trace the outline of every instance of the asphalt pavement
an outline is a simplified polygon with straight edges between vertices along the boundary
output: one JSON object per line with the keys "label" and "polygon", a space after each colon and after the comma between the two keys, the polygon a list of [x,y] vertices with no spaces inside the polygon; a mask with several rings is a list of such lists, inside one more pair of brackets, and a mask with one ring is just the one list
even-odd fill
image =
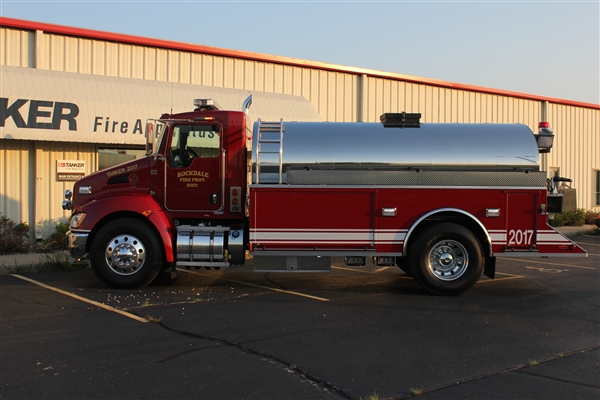
{"label": "asphalt pavement", "polygon": [[429,295],[399,269],[369,266],[351,270],[336,262],[331,274],[255,274],[240,266],[225,271],[181,270],[173,281],[166,274],[141,290],[113,290],[102,285],[89,269],[66,272],[42,272],[0,276],[1,346],[0,399],[60,398],[65,399],[199,399],[388,399],[418,398],[535,399],[600,399],[600,236],[572,236],[590,255],[586,258],[499,258],[495,281],[484,277],[472,290],[460,296],[448,297]]}

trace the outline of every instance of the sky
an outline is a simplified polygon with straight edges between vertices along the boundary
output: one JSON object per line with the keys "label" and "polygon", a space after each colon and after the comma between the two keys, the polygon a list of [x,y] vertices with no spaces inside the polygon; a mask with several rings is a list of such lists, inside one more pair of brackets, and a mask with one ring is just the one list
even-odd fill
{"label": "sky", "polygon": [[0,16],[125,34],[351,66],[498,89],[596,104],[600,104],[600,0],[584,1],[376,1],[253,1],[249,0],[187,1],[56,1],[0,0]]}

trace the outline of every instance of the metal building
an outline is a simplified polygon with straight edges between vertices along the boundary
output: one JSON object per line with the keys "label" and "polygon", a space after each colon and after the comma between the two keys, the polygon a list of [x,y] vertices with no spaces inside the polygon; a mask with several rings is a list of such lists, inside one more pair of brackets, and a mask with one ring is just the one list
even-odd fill
{"label": "metal building", "polygon": [[59,161],[84,161],[73,172],[86,174],[126,158],[140,156],[143,140],[139,122],[158,117],[164,112],[190,110],[192,98],[213,97],[224,107],[238,109],[249,91],[255,96],[252,113],[268,118],[277,116],[297,120],[354,121],[377,121],[383,112],[420,112],[424,122],[524,123],[536,132],[539,121],[549,121],[555,133],[554,148],[550,154],[542,156],[542,167],[551,176],[556,172],[573,180],[572,186],[577,189],[577,207],[587,209],[600,208],[600,105],[479,87],[374,70],[104,32],[5,18],[0,18],[0,76],[2,80],[0,114],[0,212],[19,222],[24,221],[35,227],[35,237],[39,239],[50,233],[58,221],[68,216],[59,206],[65,189],[73,186],[68,174],[58,166]]}

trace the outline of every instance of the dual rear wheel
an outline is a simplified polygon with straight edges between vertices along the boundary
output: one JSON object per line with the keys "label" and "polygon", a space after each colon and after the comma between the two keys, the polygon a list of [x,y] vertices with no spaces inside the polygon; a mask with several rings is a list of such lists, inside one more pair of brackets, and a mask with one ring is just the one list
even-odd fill
{"label": "dual rear wheel", "polygon": [[454,295],[462,293],[468,290],[476,284],[483,271],[484,265],[484,255],[478,239],[467,229],[462,226],[451,223],[435,224],[422,232],[409,248],[407,263],[400,266],[407,274],[411,276],[422,286],[433,293],[443,295]]}

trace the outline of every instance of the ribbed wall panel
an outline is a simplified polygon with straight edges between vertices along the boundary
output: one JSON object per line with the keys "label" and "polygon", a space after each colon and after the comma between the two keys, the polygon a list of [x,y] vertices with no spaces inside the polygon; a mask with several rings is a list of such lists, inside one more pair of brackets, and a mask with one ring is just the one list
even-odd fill
{"label": "ribbed wall panel", "polygon": [[[560,175],[574,180],[571,187],[577,188],[578,206],[587,209],[600,205],[595,204],[595,174],[600,168],[600,128],[598,111],[594,110],[567,106],[552,103],[549,108],[549,119],[555,134],[555,142],[553,151],[549,154],[548,168],[560,168]],[[586,136],[585,132],[591,133]]]}
{"label": "ribbed wall panel", "polygon": [[0,28],[0,46],[2,54],[0,58],[2,65],[25,67],[34,67],[35,43],[35,32],[26,31],[4,28]]}
{"label": "ribbed wall panel", "polygon": [[118,77],[131,78],[132,76],[131,72],[132,70],[132,56],[133,46],[129,46],[119,45],[118,48],[118,59],[117,63],[118,71]]}
{"label": "ribbed wall panel", "polygon": [[77,68],[76,72],[88,74],[92,73],[92,44],[91,40],[80,39],[78,42],[78,51]]}
{"label": "ribbed wall panel", "polygon": [[89,57],[90,64],[91,66],[92,74],[104,75],[104,53],[105,43],[97,41],[91,40],[91,51]]}
{"label": "ribbed wall panel", "polygon": [[155,76],[154,80],[161,81],[168,81],[168,51],[161,49],[156,49],[155,66],[156,64],[155,71]]}
{"label": "ribbed wall panel", "polygon": [[64,43],[65,52],[64,53],[64,70],[67,72],[79,72],[79,67],[78,63],[79,57],[79,42],[82,40],[75,38],[65,38]]}
{"label": "ribbed wall panel", "polygon": [[33,227],[34,211],[34,200],[32,195],[34,192],[31,186],[35,182],[34,167],[34,144],[32,141],[0,140],[0,213],[4,214],[17,223],[25,222]]}
{"label": "ribbed wall panel", "polygon": [[366,121],[379,121],[379,116],[385,112],[415,112],[422,113],[422,122],[442,122],[451,123],[460,122],[483,123],[525,123],[533,130],[537,129],[537,125],[541,117],[541,103],[531,100],[526,100],[497,95],[472,92],[397,81],[393,81],[377,78],[367,78],[367,112]]}

